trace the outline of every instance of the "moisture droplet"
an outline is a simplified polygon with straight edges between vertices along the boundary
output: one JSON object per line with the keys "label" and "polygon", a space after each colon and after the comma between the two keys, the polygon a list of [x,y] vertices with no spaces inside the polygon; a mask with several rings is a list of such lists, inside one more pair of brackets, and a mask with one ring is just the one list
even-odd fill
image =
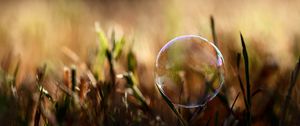
{"label": "moisture droplet", "polygon": [[156,84],[159,90],[175,105],[181,107],[188,108],[192,108],[196,107],[203,106],[208,102],[214,98],[219,92],[223,84],[224,80],[224,60],[222,55],[218,48],[214,44],[199,36],[191,35],[177,37],[169,42],[162,48],[157,56],[155,67],[155,78]]}

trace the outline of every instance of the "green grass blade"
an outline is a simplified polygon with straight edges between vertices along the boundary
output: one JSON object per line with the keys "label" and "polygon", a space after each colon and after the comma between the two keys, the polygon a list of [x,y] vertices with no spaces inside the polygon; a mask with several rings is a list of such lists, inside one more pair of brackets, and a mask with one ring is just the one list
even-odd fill
{"label": "green grass blade", "polygon": [[99,63],[100,67],[99,78],[100,80],[104,80],[104,70],[103,72],[104,67],[104,63],[106,56],[106,52],[108,49],[108,40],[105,34],[101,28],[100,27],[98,22],[96,22],[95,25],[96,32],[98,36],[99,46],[99,53],[98,51]]}
{"label": "green grass blade", "polygon": [[128,71],[136,72],[135,71],[135,70],[137,66],[137,61],[135,56],[132,51],[130,51],[127,56],[127,60],[128,64],[127,62],[128,66],[127,67]]}
{"label": "green grass blade", "polygon": [[123,37],[122,36],[121,40],[120,40],[116,42],[115,41],[115,46],[113,50],[113,55],[114,59],[118,59],[120,56],[122,52],[125,42],[125,38]]}

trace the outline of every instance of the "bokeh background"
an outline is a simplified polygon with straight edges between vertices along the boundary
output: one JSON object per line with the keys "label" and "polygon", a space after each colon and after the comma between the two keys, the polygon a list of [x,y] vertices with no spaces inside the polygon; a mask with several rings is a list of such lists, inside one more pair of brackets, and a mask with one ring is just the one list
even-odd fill
{"label": "bokeh background", "polygon": [[[296,63],[297,59],[300,55],[300,0],[254,0],[250,1],[242,0],[131,0],[102,0],[82,1],[78,0],[66,1],[35,1],[0,1],[0,57],[4,57],[10,53],[14,61],[21,60],[20,70],[17,81],[17,88],[24,79],[32,74],[33,78],[37,67],[44,63],[55,70],[62,72],[64,66],[69,66],[78,62],[86,62],[91,58],[89,54],[97,51],[99,44],[95,30],[95,22],[99,22],[100,26],[109,37],[113,29],[118,39],[123,35],[127,38],[125,50],[132,49],[138,60],[138,73],[140,80],[140,88],[147,98],[155,102],[164,102],[160,97],[154,85],[154,64],[157,53],[163,45],[176,36],[191,34],[199,35],[212,41],[210,22],[210,16],[214,17],[219,48],[224,55],[227,72],[225,85],[229,91],[228,96],[231,104],[239,91],[235,62],[237,52],[241,52],[240,32],[244,35],[250,58],[250,75],[253,86],[264,90],[254,101],[254,113],[260,117],[264,117],[267,108],[271,105],[277,115],[280,102],[273,99],[284,99],[289,84],[290,74]],[[291,102],[295,108],[290,118],[298,125],[297,119],[300,111],[299,82],[293,90]],[[237,100],[237,111],[244,109],[242,97]],[[270,124],[270,118],[261,118],[262,125]],[[116,65],[117,73],[126,72],[121,65]],[[166,117],[173,112],[166,110],[160,113],[162,117]],[[157,110],[168,107],[156,107]],[[160,103],[160,106],[165,106],[165,103]],[[77,54],[70,58],[70,54]]]}

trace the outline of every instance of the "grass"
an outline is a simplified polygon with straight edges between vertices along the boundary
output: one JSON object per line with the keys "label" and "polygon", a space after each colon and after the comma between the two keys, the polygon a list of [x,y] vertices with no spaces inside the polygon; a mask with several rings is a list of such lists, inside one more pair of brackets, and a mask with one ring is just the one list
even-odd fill
{"label": "grass", "polygon": [[246,99],[247,103],[246,103],[247,105],[245,106],[249,106],[247,108],[246,114],[247,112],[246,116],[247,120],[247,125],[250,126],[251,124],[251,88],[250,84],[249,69],[249,65],[247,49],[242,34],[240,34],[242,46],[243,57],[244,61],[245,69],[246,87]]}
{"label": "grass", "polygon": [[298,62],[295,67],[295,68],[292,72],[291,74],[290,85],[288,89],[288,92],[285,98],[285,100],[282,105],[281,110],[281,115],[280,124],[279,124],[280,126],[285,125],[286,117],[286,112],[288,107],[290,103],[292,92],[296,84],[300,69],[300,57],[298,61]]}
{"label": "grass", "polygon": [[[247,46],[242,34],[240,34],[242,53],[235,52],[229,55],[236,55],[235,64],[228,64],[237,67],[237,76],[231,80],[227,80],[226,83],[237,81],[238,88],[234,88],[238,93],[233,97],[228,94],[230,87],[224,87],[217,97],[202,108],[188,109],[179,109],[159,90],[150,93],[140,85],[148,80],[146,77],[142,78],[140,74],[141,65],[136,57],[139,53],[135,53],[130,49],[126,51],[124,46],[129,43],[125,36],[117,39],[113,30],[110,39],[96,22],[96,32],[99,42],[98,52],[95,57],[96,62],[89,67],[82,69],[80,65],[66,66],[64,71],[59,71],[52,72],[48,63],[36,69],[35,80],[21,80],[22,85],[31,84],[37,84],[33,89],[23,86],[16,88],[19,69],[22,62],[18,60],[15,66],[11,65],[13,61],[13,57],[9,54],[2,61],[0,72],[0,82],[1,86],[0,101],[0,105],[1,119],[4,125],[92,125],[181,125],[185,126],[190,125],[228,125],[232,126],[237,125],[258,125],[257,122],[266,122],[276,119],[280,120],[279,125],[289,124],[288,119],[288,110],[290,106],[295,106],[296,102],[291,102],[293,90],[298,81],[297,81],[300,68],[300,58],[292,73],[290,79],[290,84],[287,91],[287,95],[279,100],[273,95],[273,100],[270,107],[264,109],[276,109],[277,102],[282,103],[280,110],[280,114],[267,115],[255,115],[257,108],[255,105],[256,97],[261,93],[265,93],[264,89],[259,88],[255,91],[253,80],[254,76],[251,72],[251,59],[248,54],[252,55],[248,52],[249,46]],[[210,17],[213,42],[218,46],[222,45],[217,38],[214,19],[212,16]],[[117,68],[122,66],[125,70],[120,74]],[[239,65],[243,57],[244,66]],[[13,115],[4,117],[8,113]],[[273,111],[274,110],[266,110],[262,112]],[[13,68],[12,73],[8,70]],[[49,87],[54,85],[55,89]],[[240,103],[242,97],[242,104]]]}

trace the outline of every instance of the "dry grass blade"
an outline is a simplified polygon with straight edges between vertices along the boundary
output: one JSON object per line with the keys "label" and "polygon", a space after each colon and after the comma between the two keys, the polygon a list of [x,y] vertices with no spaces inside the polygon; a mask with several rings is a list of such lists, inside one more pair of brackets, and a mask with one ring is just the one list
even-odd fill
{"label": "dry grass blade", "polygon": [[285,96],[285,100],[281,108],[281,113],[280,126],[283,126],[285,122],[285,118],[287,117],[285,117],[287,112],[286,112],[289,105],[293,89],[294,89],[294,87],[296,84],[300,69],[300,58],[299,58],[295,68],[294,71],[292,71],[290,82],[290,85],[288,89],[288,93],[286,97]]}
{"label": "dry grass blade", "polygon": [[236,97],[230,109],[230,110],[233,114],[233,108],[240,94],[240,92],[239,92]]}
{"label": "dry grass blade", "polygon": [[251,97],[253,97],[257,95],[259,93],[263,91],[262,89],[258,89],[254,91],[251,95]]}
{"label": "dry grass blade", "polygon": [[37,69],[36,76],[37,76],[36,80],[37,86],[39,90],[40,93],[38,101],[38,105],[36,109],[34,123],[35,126],[38,126],[40,121],[41,112],[40,108],[43,96],[45,95],[45,91],[42,89],[44,89],[42,84],[45,76],[46,72],[47,65],[45,64],[44,66]]}

